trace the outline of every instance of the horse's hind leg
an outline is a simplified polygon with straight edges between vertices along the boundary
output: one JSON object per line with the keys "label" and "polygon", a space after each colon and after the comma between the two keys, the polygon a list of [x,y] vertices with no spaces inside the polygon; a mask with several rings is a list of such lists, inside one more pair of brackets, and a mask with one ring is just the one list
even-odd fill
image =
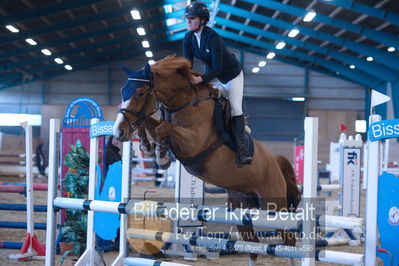
{"label": "horse's hind leg", "polygon": [[[257,199],[254,195],[250,195],[238,192],[228,191],[228,199],[229,203],[232,208],[259,208],[259,204]],[[253,226],[248,225],[246,226],[237,226],[237,230],[239,231],[241,239],[245,241],[255,242],[259,242],[259,238],[253,228]],[[248,264],[250,266],[256,265],[258,255],[251,253]]]}

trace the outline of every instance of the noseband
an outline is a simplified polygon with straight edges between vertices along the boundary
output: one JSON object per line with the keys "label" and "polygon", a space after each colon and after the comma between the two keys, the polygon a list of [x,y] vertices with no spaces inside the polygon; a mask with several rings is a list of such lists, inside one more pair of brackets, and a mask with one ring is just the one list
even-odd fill
{"label": "noseband", "polygon": [[[144,122],[147,118],[151,117],[158,109],[159,108],[155,108],[148,116],[145,112],[149,103],[150,103],[150,97],[154,92],[153,87],[153,83],[152,79],[144,79],[128,78],[128,80],[139,81],[149,83],[150,91],[151,92],[146,95],[144,106],[137,112],[133,111],[126,108],[120,108],[118,112],[122,114],[125,121],[126,120],[127,121],[132,132],[139,128]],[[136,121],[135,122],[131,121],[129,123],[129,121],[126,116],[126,113],[130,113],[138,117]]]}

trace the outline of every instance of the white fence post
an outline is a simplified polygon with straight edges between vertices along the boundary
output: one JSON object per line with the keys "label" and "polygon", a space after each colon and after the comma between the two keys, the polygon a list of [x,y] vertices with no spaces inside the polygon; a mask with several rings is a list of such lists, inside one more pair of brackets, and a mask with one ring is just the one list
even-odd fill
{"label": "white fence post", "polygon": [[51,119],[50,122],[49,145],[49,158],[48,181],[47,216],[46,239],[46,255],[45,266],[50,266],[55,265],[55,251],[56,243],[55,245],[56,237],[56,214],[54,210],[54,200],[56,196],[57,187],[56,184],[56,178],[58,170],[57,167],[57,162],[58,158],[57,153],[57,135],[60,131],[60,119]]}
{"label": "white fence post", "polygon": [[[304,211],[309,212],[308,208],[306,208],[306,202],[312,204],[314,200],[317,196],[317,173],[318,131],[318,118],[310,117],[306,117],[304,124],[305,137],[304,158],[304,183],[303,194],[302,196],[305,201],[303,205]],[[314,258],[315,250],[315,227],[316,225],[315,220],[311,219],[315,217],[308,217],[309,221],[304,221],[303,226],[303,232],[304,236],[303,242],[303,246],[313,247],[313,249],[307,252],[307,257],[302,259],[302,265],[310,266],[315,265],[315,256]]]}

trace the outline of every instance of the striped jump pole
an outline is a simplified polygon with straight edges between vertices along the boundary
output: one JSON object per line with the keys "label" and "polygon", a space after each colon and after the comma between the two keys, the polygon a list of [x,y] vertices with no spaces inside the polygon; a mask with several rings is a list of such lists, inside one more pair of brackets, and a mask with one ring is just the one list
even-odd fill
{"label": "striped jump pole", "polygon": [[[239,208],[235,209],[219,206],[191,206],[187,204],[180,204],[165,202],[131,200],[126,203],[111,202],[96,200],[91,200],[57,197],[54,201],[54,207],[63,208],[121,213],[157,217],[168,217],[173,219],[175,214],[186,217],[206,222],[235,225],[251,225],[260,227],[301,231],[303,219],[295,213],[289,213],[264,211],[255,209],[248,210]],[[317,217],[316,222],[318,226],[349,229],[359,232],[363,232],[364,222],[363,218],[342,217],[338,216],[321,215]]]}
{"label": "striped jump pole", "polygon": [[[26,184],[24,183],[17,183],[1,182],[0,185],[0,192],[3,193],[25,193],[26,191]],[[48,184],[33,184],[33,190],[36,191],[47,191],[48,189]]]}
{"label": "striped jump pole", "polygon": [[170,262],[164,262],[156,260],[147,259],[141,258],[126,258],[124,262],[125,262],[125,265],[138,266],[188,266],[187,264],[183,264]]}
{"label": "striped jump pole", "polygon": [[[233,251],[245,253],[252,253],[262,255],[267,255],[291,258],[304,258],[307,253],[301,247],[267,244],[255,242],[243,241],[238,240],[234,241],[228,239],[224,239],[190,235],[186,234],[178,234],[166,232],[160,232],[149,230],[137,229],[131,228],[127,230],[127,236],[130,238],[161,241],[167,243],[176,243],[184,245],[188,245],[204,247],[226,251]],[[317,250],[315,260],[323,262],[336,263],[348,265],[362,265],[363,258],[363,254],[359,254],[324,250]]]}

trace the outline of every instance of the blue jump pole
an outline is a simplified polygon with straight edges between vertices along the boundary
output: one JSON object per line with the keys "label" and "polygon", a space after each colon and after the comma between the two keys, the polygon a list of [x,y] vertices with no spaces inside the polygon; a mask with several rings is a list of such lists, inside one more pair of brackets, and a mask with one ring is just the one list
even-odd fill
{"label": "blue jump pole", "polygon": [[22,247],[22,242],[12,242],[0,241],[0,248],[13,249],[21,249]]}
{"label": "blue jump pole", "polygon": [[[26,208],[26,204],[12,204],[0,203],[0,210],[4,210],[21,211],[26,211],[27,207]],[[47,205],[34,205],[34,211],[37,212],[47,212]]]}
{"label": "blue jump pole", "polygon": [[[0,228],[9,228],[26,229],[27,227],[27,223],[25,222],[16,222],[0,221]],[[35,223],[34,225],[34,229],[42,230],[46,230],[46,223]]]}

